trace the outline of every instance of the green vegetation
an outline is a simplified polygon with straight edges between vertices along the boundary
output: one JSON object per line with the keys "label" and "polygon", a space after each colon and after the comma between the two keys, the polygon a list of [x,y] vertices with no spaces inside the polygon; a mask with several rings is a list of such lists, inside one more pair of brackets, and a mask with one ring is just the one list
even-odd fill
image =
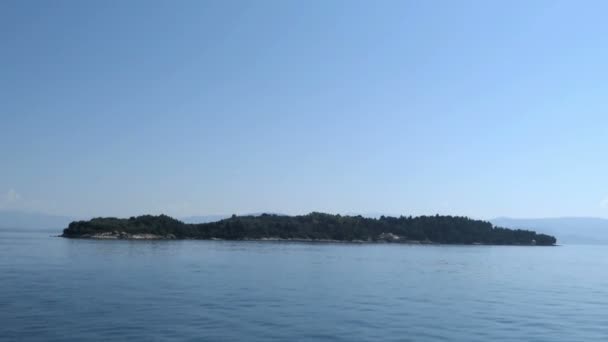
{"label": "green vegetation", "polygon": [[64,231],[62,236],[70,238],[94,238],[101,235],[123,238],[128,238],[138,234],[148,234],[164,238],[191,239],[223,239],[228,240],[273,239],[311,240],[364,241],[413,242],[451,244],[533,245],[554,245],[556,241],[555,237],[526,230],[516,230],[494,227],[488,222],[455,216],[383,217],[376,219],[359,216],[345,216],[320,213],[312,213],[307,215],[293,216],[263,214],[258,216],[236,216],[216,222],[200,224],[186,224],[165,215],[156,216],[146,215],[127,219],[109,218],[96,218],[89,221],[72,222]]}

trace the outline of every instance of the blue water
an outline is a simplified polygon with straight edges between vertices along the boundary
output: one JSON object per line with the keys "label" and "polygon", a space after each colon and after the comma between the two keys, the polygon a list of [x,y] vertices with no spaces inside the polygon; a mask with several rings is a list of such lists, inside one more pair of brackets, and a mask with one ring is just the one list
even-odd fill
{"label": "blue water", "polygon": [[0,341],[303,341],[323,340],[332,341],[608,341],[608,246],[514,247],[366,245],[192,241],[108,241],[74,240],[50,237],[48,233],[0,233]]}

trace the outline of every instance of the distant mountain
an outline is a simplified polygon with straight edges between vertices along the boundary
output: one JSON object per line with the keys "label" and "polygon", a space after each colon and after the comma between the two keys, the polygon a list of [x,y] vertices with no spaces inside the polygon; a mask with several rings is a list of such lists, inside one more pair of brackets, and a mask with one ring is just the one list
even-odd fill
{"label": "distant mountain", "polygon": [[58,231],[68,226],[69,223],[74,220],[74,218],[33,212],[28,212],[9,210],[0,210],[0,229],[5,230],[51,230]]}
{"label": "distant mountain", "polygon": [[584,217],[548,218],[530,219],[518,219],[502,217],[490,220],[494,225],[508,228],[519,229],[527,229],[534,230],[553,235],[557,238],[559,244],[608,244],[608,219]]}

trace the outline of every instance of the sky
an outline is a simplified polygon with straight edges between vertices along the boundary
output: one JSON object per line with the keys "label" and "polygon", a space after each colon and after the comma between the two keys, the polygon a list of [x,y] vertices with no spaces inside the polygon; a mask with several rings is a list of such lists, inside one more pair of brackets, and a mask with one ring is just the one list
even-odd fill
{"label": "sky", "polygon": [[608,217],[608,21],[608,1],[336,1],[6,1],[0,4],[0,208],[74,216],[123,216],[164,213],[175,216],[263,212],[301,214],[316,211],[335,213],[438,214],[464,215],[476,218],[582,216]]}

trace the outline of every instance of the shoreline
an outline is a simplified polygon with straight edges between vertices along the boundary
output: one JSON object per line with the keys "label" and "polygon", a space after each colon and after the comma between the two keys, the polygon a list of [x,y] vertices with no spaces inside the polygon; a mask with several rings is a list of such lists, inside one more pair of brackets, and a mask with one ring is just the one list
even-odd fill
{"label": "shoreline", "polygon": [[554,247],[559,245],[515,244],[500,244],[474,243],[467,244],[465,243],[444,243],[429,241],[407,240],[394,240],[390,241],[386,240],[343,240],[321,239],[297,238],[281,238],[277,237],[257,238],[229,239],[215,238],[215,237],[203,239],[195,238],[178,238],[172,234],[165,235],[145,234],[132,234],[121,232],[112,232],[108,233],[101,233],[92,235],[86,234],[79,236],[73,236],[57,235],[56,237],[71,239],[98,240],[113,240],[136,241],[166,241],[170,240],[177,241],[195,240],[206,241],[241,242],[275,242],[298,243],[325,244],[355,244],[359,245],[366,244],[385,244],[408,245],[422,245],[427,246],[431,245],[440,246],[511,246],[534,247]]}
{"label": "shoreline", "polygon": [[63,231],[63,237],[71,238],[147,240],[199,239],[204,240],[276,241],[322,243],[386,243],[419,244],[516,245],[553,245],[557,242],[555,237],[529,230],[495,227],[489,222],[456,216],[417,216],[383,217],[376,219],[357,216],[344,216],[313,212],[309,214],[296,216],[265,214],[257,216],[235,216],[215,222],[195,224],[185,223],[165,215],[146,215],[126,218],[102,217],[89,220],[72,222]]}

